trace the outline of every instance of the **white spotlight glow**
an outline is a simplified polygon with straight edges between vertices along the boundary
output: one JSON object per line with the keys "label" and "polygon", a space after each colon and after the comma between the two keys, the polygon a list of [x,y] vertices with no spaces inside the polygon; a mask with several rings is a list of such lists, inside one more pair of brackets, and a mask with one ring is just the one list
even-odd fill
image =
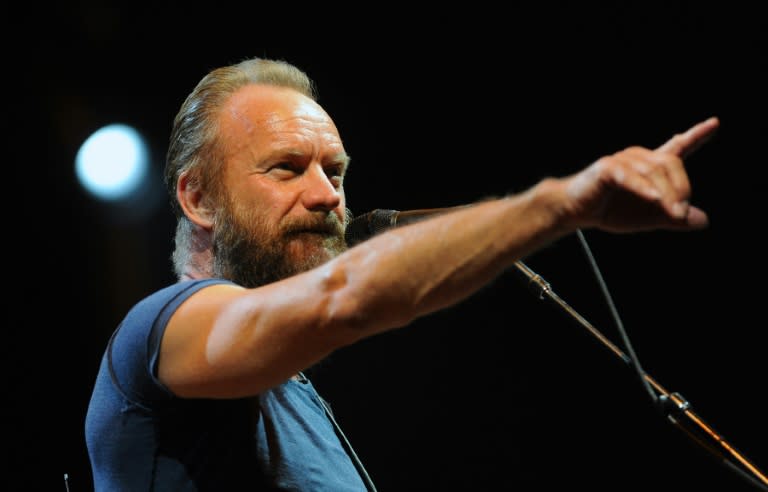
{"label": "white spotlight glow", "polygon": [[147,173],[148,163],[148,150],[143,138],[134,128],[123,124],[112,124],[97,130],[81,145],[76,157],[76,175],[82,186],[90,193],[98,198],[111,201],[124,199],[134,193],[141,185]]}

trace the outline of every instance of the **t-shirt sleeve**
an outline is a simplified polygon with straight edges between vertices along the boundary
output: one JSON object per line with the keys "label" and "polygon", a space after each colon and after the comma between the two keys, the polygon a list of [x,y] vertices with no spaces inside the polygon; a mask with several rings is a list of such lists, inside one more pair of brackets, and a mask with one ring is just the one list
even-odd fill
{"label": "t-shirt sleeve", "polygon": [[154,293],[137,303],[128,313],[112,336],[107,351],[110,373],[113,382],[126,399],[144,407],[151,408],[159,402],[171,400],[176,396],[156,378],[160,345],[169,319],[180,305],[193,294],[206,286],[231,282],[220,279],[204,279],[177,283]]}

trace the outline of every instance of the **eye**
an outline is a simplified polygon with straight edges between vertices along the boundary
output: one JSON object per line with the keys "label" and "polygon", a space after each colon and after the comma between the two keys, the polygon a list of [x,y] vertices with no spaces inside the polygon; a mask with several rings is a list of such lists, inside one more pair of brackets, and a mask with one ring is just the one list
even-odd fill
{"label": "eye", "polygon": [[342,185],[345,172],[343,165],[336,165],[325,168],[326,175],[335,187],[339,187]]}
{"label": "eye", "polygon": [[280,177],[288,178],[301,174],[301,168],[293,162],[285,161],[274,164],[269,170],[270,173]]}

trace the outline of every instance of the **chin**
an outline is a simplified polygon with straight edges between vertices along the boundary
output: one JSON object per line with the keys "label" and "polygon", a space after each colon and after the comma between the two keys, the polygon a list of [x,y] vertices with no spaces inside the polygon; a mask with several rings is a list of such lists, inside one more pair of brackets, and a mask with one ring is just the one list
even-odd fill
{"label": "chin", "polygon": [[307,265],[307,269],[315,267],[328,261],[338,255],[339,251],[332,247],[332,241],[315,235],[312,239],[300,238],[290,241],[287,246],[287,254],[294,262]]}

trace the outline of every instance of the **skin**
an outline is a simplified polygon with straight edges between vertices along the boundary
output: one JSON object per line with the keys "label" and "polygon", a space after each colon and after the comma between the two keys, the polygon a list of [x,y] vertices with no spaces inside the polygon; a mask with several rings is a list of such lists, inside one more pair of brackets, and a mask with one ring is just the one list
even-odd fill
{"label": "skin", "polygon": [[[712,117],[675,136],[656,149],[631,147],[601,158],[583,170],[565,178],[547,178],[521,194],[488,201],[382,233],[336,256],[324,246],[322,235],[310,232],[292,237],[286,252],[292,259],[318,258],[317,268],[253,289],[221,285],[204,288],[189,298],[171,318],[161,344],[159,378],[172,392],[183,397],[231,398],[252,396],[284,381],[339,348],[376,334],[405,326],[413,320],[467,298],[521,258],[577,229],[596,228],[621,234],[655,229],[694,230],[707,226],[707,214],[689,203],[691,188],[682,160],[707,140],[720,124]],[[331,118],[313,101],[289,89],[266,86],[246,86],[232,96],[220,115],[221,133],[228,142],[224,179],[231,201],[276,225],[329,214],[344,218],[345,204],[343,177],[348,161],[340,136]],[[187,217],[200,227],[198,241],[208,244],[215,225],[216,200],[207,190],[196,188],[182,175],[177,185],[177,196]],[[212,253],[204,250],[190,260],[186,278],[206,277]]]}

